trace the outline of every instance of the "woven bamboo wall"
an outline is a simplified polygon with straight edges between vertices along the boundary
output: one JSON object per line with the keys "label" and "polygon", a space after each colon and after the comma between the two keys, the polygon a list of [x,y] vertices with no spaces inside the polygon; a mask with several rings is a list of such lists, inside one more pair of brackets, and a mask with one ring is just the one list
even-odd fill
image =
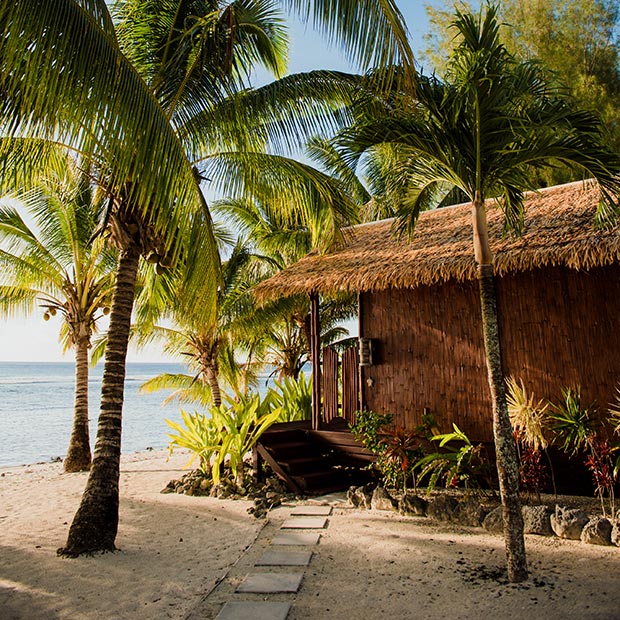
{"label": "woven bamboo wall", "polygon": [[[445,431],[455,422],[475,440],[492,441],[491,408],[483,349],[477,282],[460,284],[452,282],[440,286],[369,293],[361,295],[363,336],[375,339],[375,365],[364,369],[362,388],[367,409],[395,414],[395,424],[411,427],[420,423],[422,409],[427,406]],[[620,375],[620,266],[615,265],[582,272],[561,268],[550,268],[503,278],[498,281],[498,299],[505,374],[522,378],[527,388],[538,398],[557,398],[563,386],[581,384],[583,402],[595,400],[604,407],[612,400]]]}

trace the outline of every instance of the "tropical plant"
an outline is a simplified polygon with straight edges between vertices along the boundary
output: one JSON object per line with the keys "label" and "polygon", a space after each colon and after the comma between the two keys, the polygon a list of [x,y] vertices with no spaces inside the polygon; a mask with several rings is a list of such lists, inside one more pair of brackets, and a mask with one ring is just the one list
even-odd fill
{"label": "tropical plant", "polygon": [[171,440],[170,447],[171,452],[177,447],[186,448],[194,453],[194,458],[199,457],[202,471],[211,474],[214,485],[220,483],[222,466],[227,459],[238,487],[243,487],[245,476],[244,457],[250,452],[260,437],[281,416],[281,410],[268,394],[263,400],[258,393],[235,398],[225,397],[225,403],[219,406],[211,406],[207,415],[197,413],[193,415],[182,414],[184,426],[166,419],[167,424],[176,431],[176,435],[168,434]]}
{"label": "tropical plant", "polygon": [[376,412],[368,410],[355,411],[355,422],[350,424],[350,428],[356,440],[362,442],[365,447],[373,453],[378,455],[384,450],[385,446],[382,442],[382,433],[381,429],[392,424],[393,420],[393,414],[380,414]]}
{"label": "tropical plant", "polygon": [[604,514],[606,510],[604,498],[608,497],[612,516],[615,516],[615,487],[620,475],[620,457],[613,458],[620,450],[620,445],[612,443],[609,436],[614,432],[615,421],[613,404],[610,408],[610,415],[605,418],[594,402],[584,407],[581,401],[581,390],[578,385],[576,388],[563,388],[561,401],[551,405],[553,430],[562,450],[571,456],[582,454],[584,463],[589,471]]}
{"label": "tropical plant", "polygon": [[408,478],[412,478],[415,487],[417,482],[414,473],[415,462],[423,455],[423,442],[428,426],[426,422],[418,428],[411,430],[400,427],[392,429],[393,414],[380,414],[373,411],[363,410],[355,413],[355,422],[349,425],[355,438],[376,456],[376,465],[387,485],[395,487],[401,487],[406,491]]}
{"label": "tropical plant", "polygon": [[[236,390],[241,375],[245,373],[245,384],[256,383],[256,375],[250,379],[249,372],[255,366],[250,359],[243,363],[235,361],[235,353],[242,345],[243,324],[254,316],[254,303],[248,291],[253,281],[249,268],[253,260],[257,259],[242,242],[238,240],[227,260],[222,264],[222,281],[216,296],[215,318],[204,317],[202,306],[188,305],[185,300],[184,270],[194,268],[190,262],[172,270],[166,283],[167,295],[156,289],[162,282],[161,278],[146,289],[148,294],[137,302],[139,316],[143,305],[163,303],[158,313],[173,323],[169,326],[152,325],[150,320],[137,326],[139,344],[149,343],[155,340],[163,340],[165,344],[164,350],[167,354],[183,358],[194,374],[158,375],[141,386],[141,391],[148,392],[164,389],[175,389],[168,400],[176,398],[184,402],[194,402],[204,405],[214,404],[218,407],[222,402],[220,384],[222,375],[227,384]],[[146,308],[143,313],[149,316],[153,313],[152,308]]]}
{"label": "tropical plant", "polygon": [[[260,437],[281,416],[281,410],[271,402],[269,395],[262,399],[259,394],[251,394],[234,400],[228,399],[228,406],[224,405],[220,406],[217,411],[212,410],[216,424],[220,424],[224,431],[224,438],[220,451],[220,458],[216,460],[216,464],[222,463],[225,456],[229,457],[230,466],[238,487],[242,486],[244,481],[244,458],[252,449]],[[219,478],[214,474],[214,483],[218,484]],[[218,468],[214,466],[214,473]]]}
{"label": "tropical plant", "polygon": [[507,389],[507,402],[510,419],[517,445],[520,467],[519,475],[521,488],[538,496],[547,482],[547,466],[543,463],[541,452],[545,453],[551,474],[554,492],[556,488],[552,463],[548,455],[547,448],[549,443],[546,436],[549,432],[549,404],[541,400],[537,402],[532,394],[528,394],[522,380],[518,382],[514,377],[508,377],[506,381]]}
{"label": "tropical plant", "polygon": [[[439,442],[439,446],[442,450],[425,455],[416,462],[413,469],[419,471],[418,484],[428,477],[427,490],[429,493],[436,487],[437,483],[443,480],[446,488],[456,487],[462,484],[467,488],[480,486],[481,479],[486,476],[487,463],[483,455],[483,444],[474,445],[466,435],[453,422],[453,432],[431,436],[431,441]],[[451,445],[454,441],[462,445],[457,446]]]}
{"label": "tropical plant", "polygon": [[563,451],[573,456],[586,449],[591,437],[595,436],[601,427],[597,409],[594,403],[584,407],[581,402],[581,388],[578,386],[574,388],[570,387],[563,388],[561,401],[551,405],[552,412],[550,416],[554,433],[557,441],[561,442],[560,447]]}
{"label": "tropical plant", "polygon": [[517,62],[502,45],[496,7],[488,6],[478,17],[458,11],[451,27],[460,38],[450,59],[444,82],[434,76],[419,78],[413,100],[402,96],[400,106],[387,101],[382,113],[376,107],[372,116],[361,117],[338,141],[353,161],[376,144],[393,143],[403,146],[400,168],[411,188],[403,200],[396,231],[412,234],[421,209],[440,203],[450,188],[457,187],[466,194],[472,205],[473,246],[479,284],[484,345],[493,410],[493,423],[501,497],[503,505],[509,580],[520,581],[527,577],[522,515],[519,500],[517,456],[507,408],[501,358],[492,250],[489,243],[485,199],[493,197],[504,210],[506,230],[518,233],[523,225],[523,195],[525,190],[535,189],[535,171],[549,169],[561,162],[598,179],[602,197],[598,218],[604,220],[615,215],[619,185],[620,158],[606,144],[601,123],[594,114],[580,109],[565,90],[551,82],[536,62]]}
{"label": "tropical plant", "polygon": [[518,382],[514,377],[508,377],[506,381],[507,387],[507,398],[508,410],[512,427],[520,442],[536,450],[545,450],[548,446],[548,441],[545,435],[548,424],[548,416],[547,411],[550,405],[541,400],[537,402],[532,394],[528,395],[522,380]]}
{"label": "tropical plant", "polygon": [[[65,472],[87,471],[91,466],[91,458],[88,416],[88,353],[99,319],[109,311],[114,281],[115,253],[100,236],[93,240],[104,205],[102,195],[96,193],[88,177],[70,157],[64,156],[64,172],[49,171],[35,186],[0,202],[0,308],[3,312],[32,314],[39,308],[43,310],[43,319],[47,321],[58,314],[62,317],[60,334],[65,350],[73,348],[75,357],[75,389],[73,425],[64,465]],[[25,218],[15,206],[21,204],[25,209]]]}
{"label": "tropical plant", "polygon": [[[509,50],[522,59],[537,58],[566,84],[582,106],[599,111],[615,145],[620,143],[620,117],[619,113],[620,81],[620,47],[619,42],[620,13],[616,0],[550,0],[543,2],[536,0],[503,0],[499,8],[499,18],[511,26],[505,33],[505,42]],[[456,43],[446,27],[452,18],[454,2],[446,0],[429,7],[431,27],[430,32],[426,37],[432,44],[427,56],[434,70],[441,75],[448,52]],[[549,173],[554,182],[565,182],[567,171],[561,168]],[[460,7],[471,3],[459,0]]]}
{"label": "tropical plant", "polygon": [[[328,209],[314,207],[313,213],[299,213],[295,210],[285,218],[280,205],[253,200],[229,200],[218,201],[215,210],[248,239],[261,259],[261,269],[256,272],[257,280],[263,279],[288,266],[312,250],[322,251],[333,241],[335,224]],[[257,357],[273,368],[280,378],[288,377],[297,378],[310,357],[310,304],[306,295],[271,300],[255,310],[250,321],[244,323],[246,346],[251,347]],[[349,333],[340,324],[358,311],[355,299],[352,295],[339,295],[323,301],[321,316],[321,341],[325,346]],[[317,195],[311,202],[319,207],[323,203]],[[329,226],[325,225],[325,217],[332,222]],[[349,213],[350,218],[356,213]]]}
{"label": "tropical plant", "polygon": [[297,379],[290,377],[285,377],[282,381],[274,380],[275,388],[270,388],[271,397],[275,405],[279,407],[281,412],[277,422],[290,422],[308,420],[311,418],[312,410],[312,386],[310,378],[306,378],[304,373],[300,372]]}
{"label": "tropical plant", "polygon": [[170,455],[176,448],[187,449],[193,454],[185,467],[189,467],[197,457],[201,471],[206,475],[211,475],[212,467],[211,462],[222,443],[222,435],[221,430],[209,415],[198,413],[190,414],[181,409],[181,414],[183,425],[171,420],[165,420],[168,425],[176,434],[168,433]]}
{"label": "tropical plant", "polygon": [[[196,302],[213,309],[218,280],[218,258],[197,168],[191,164],[205,156],[204,137],[224,148],[229,142],[248,143],[246,139],[280,137],[283,106],[260,109],[275,122],[264,122],[261,131],[248,132],[257,99],[273,100],[274,88],[260,94],[248,93],[246,113],[237,101],[218,110],[213,106],[246,85],[246,78],[257,63],[277,72],[283,67],[284,50],[280,16],[269,1],[222,3],[194,0],[177,4],[121,0],[116,3],[118,28],[114,24],[104,0],[59,0],[53,3],[25,0],[0,6],[0,61],[3,95],[0,106],[3,133],[60,143],[89,156],[99,182],[110,198],[104,224],[120,253],[106,349],[97,445],[89,479],[63,552],[70,555],[99,550],[113,550],[118,526],[118,489],[121,425],[126,352],[129,335],[135,283],[140,256],[151,256],[161,270],[171,266],[188,251],[188,222],[199,216],[204,219],[203,244],[210,249],[202,263],[194,265],[192,285],[186,289]],[[404,57],[411,68],[411,56],[400,15],[392,3],[329,2],[316,0],[312,4],[314,21],[331,37],[342,42],[351,55],[366,66],[379,60],[391,63]],[[307,116],[298,114],[299,122],[287,124],[294,134],[309,123]],[[309,4],[290,0],[285,4],[305,15]],[[303,102],[298,89],[287,105],[300,109]],[[289,94],[297,87],[289,80]],[[33,163],[23,155],[21,164]],[[330,104],[320,108],[327,115]]]}
{"label": "tropical plant", "polygon": [[422,445],[423,436],[418,431],[397,427],[395,430],[385,430],[380,441],[382,450],[377,463],[386,481],[390,486],[401,487],[406,493],[408,479],[412,478],[414,488],[418,485],[414,473],[414,467],[423,454]]}

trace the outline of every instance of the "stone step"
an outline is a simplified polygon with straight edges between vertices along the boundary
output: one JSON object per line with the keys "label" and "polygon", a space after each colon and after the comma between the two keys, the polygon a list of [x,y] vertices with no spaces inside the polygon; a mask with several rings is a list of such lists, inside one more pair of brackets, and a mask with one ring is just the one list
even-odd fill
{"label": "stone step", "polygon": [[237,587],[236,592],[241,593],[256,593],[260,594],[283,593],[294,593],[299,590],[304,573],[251,573]]}
{"label": "stone step", "polygon": [[291,607],[291,603],[283,602],[245,601],[231,601],[224,604],[224,605],[214,620],[247,620],[251,618],[253,620],[286,620]]}
{"label": "stone step", "polygon": [[320,517],[306,516],[308,517],[299,516],[288,519],[282,524],[281,529],[324,529],[328,523],[328,519],[325,517]]}

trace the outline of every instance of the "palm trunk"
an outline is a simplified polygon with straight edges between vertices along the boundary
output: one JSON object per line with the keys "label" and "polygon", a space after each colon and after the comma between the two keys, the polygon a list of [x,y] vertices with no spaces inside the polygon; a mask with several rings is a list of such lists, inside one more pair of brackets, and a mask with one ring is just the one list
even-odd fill
{"label": "palm trunk", "polygon": [[91,464],[91,458],[88,415],[88,338],[78,338],[76,343],[75,360],[76,365],[73,427],[66,458],[64,462],[64,472],[71,472],[88,471]]}
{"label": "palm trunk", "polygon": [[489,385],[492,399],[494,441],[501,499],[503,508],[504,532],[506,548],[508,577],[511,582],[522,582],[528,577],[524,537],[524,527],[519,495],[518,462],[516,448],[506,402],[505,383],[503,374],[498,322],[497,302],[492,255],[489,246],[484,203],[477,194],[473,204],[474,236],[474,244],[476,259],[478,263],[478,277],[480,293],[483,334]]}
{"label": "palm trunk", "polygon": [[206,380],[210,387],[213,401],[214,405],[218,407],[222,404],[221,392],[218,379],[218,374],[215,368],[211,364],[205,369]]}
{"label": "palm trunk", "polygon": [[66,548],[58,550],[60,554],[72,556],[97,551],[111,551],[115,549],[115,540],[118,526],[121,435],[126,353],[128,344],[137,272],[140,253],[134,245],[121,252],[111,311],[102,387],[101,406],[94,457],[90,473],[80,506],[70,528]]}

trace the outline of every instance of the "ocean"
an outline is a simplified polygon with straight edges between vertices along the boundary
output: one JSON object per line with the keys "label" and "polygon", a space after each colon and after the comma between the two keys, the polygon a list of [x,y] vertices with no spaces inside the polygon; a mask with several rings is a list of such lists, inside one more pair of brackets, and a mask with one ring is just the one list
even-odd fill
{"label": "ocean", "polygon": [[[50,461],[65,456],[71,432],[73,412],[74,366],[71,362],[55,363],[0,362],[0,466],[11,466]],[[168,446],[166,418],[176,421],[181,421],[179,404],[174,403],[162,407],[162,402],[169,393],[163,391],[150,394],[138,394],[140,384],[163,372],[177,373],[186,371],[182,364],[166,363],[129,363],[127,367],[123,419],[122,452],[127,453],[142,451],[148,448],[160,449]],[[89,390],[89,410],[91,441],[91,449],[94,449],[103,368],[101,364],[90,371]],[[193,411],[190,406],[184,405],[185,410]]]}

